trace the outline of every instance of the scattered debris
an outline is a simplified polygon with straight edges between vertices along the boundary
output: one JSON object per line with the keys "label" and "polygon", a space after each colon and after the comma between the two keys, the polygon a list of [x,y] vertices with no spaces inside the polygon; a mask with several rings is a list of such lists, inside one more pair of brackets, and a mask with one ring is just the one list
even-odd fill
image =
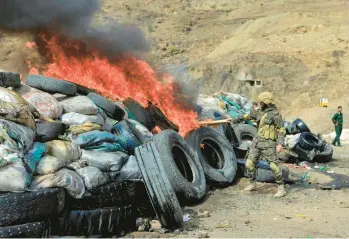
{"label": "scattered debris", "polygon": [[227,220],[223,221],[220,221],[216,226],[216,228],[231,228],[232,227],[230,222]]}
{"label": "scattered debris", "polygon": [[308,165],[308,162],[304,161],[300,163],[299,162],[299,166],[309,170],[314,171],[314,169]]}
{"label": "scattered debris", "polygon": [[137,218],[136,221],[136,226],[138,231],[149,231],[151,227],[151,225],[149,219],[145,218]]}
{"label": "scattered debris", "polygon": [[191,220],[190,214],[186,213],[188,214],[184,214],[183,217],[183,222],[187,222]]}
{"label": "scattered debris", "polygon": [[199,209],[198,214],[198,218],[206,218],[211,216],[210,211],[204,210],[206,211],[201,212]]}
{"label": "scattered debris", "polygon": [[158,230],[162,229],[161,223],[157,220],[151,220],[150,223],[150,231],[160,231]]}
{"label": "scattered debris", "polygon": [[199,231],[198,234],[198,238],[209,238],[208,233],[208,232],[203,231]]}

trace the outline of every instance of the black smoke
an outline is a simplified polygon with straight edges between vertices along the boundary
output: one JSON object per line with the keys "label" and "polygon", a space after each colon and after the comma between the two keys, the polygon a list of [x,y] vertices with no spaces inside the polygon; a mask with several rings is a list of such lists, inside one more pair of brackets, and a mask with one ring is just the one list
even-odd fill
{"label": "black smoke", "polygon": [[199,94],[200,87],[197,80],[192,77],[189,73],[190,67],[185,63],[179,63],[181,64],[176,64],[165,66],[163,69],[163,73],[168,73],[174,77],[175,89],[173,93],[175,97],[179,100],[182,105],[190,109],[195,109],[196,105],[197,98]]}
{"label": "black smoke", "polygon": [[102,1],[98,0],[0,0],[0,28],[17,31],[46,31],[63,36],[69,39],[80,41],[84,43],[88,49],[98,49],[104,56],[115,56],[123,54],[144,52],[148,49],[148,45],[143,33],[141,30],[133,26],[125,25],[119,23],[114,20],[109,20],[100,25],[92,24],[96,13],[101,9]]}

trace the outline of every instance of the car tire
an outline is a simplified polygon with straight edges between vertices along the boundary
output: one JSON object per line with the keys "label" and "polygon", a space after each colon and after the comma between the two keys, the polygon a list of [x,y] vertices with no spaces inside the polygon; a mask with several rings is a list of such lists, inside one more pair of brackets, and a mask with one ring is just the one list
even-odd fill
{"label": "car tire", "polygon": [[207,127],[202,127],[189,134],[187,141],[190,146],[194,151],[197,155],[200,161],[206,176],[207,182],[213,184],[224,185],[232,183],[236,174],[237,166],[237,162],[233,147],[230,144],[226,138],[221,136],[221,134],[214,129]]}
{"label": "car tire", "polygon": [[50,77],[39,75],[28,75],[27,80],[27,85],[49,93],[58,93],[71,96],[71,95],[75,95],[77,92],[77,86],[73,83],[63,80],[57,79]]}
{"label": "car tire", "polygon": [[27,222],[33,222],[41,220],[46,217],[57,214],[63,209],[65,201],[64,190],[61,188],[46,188],[35,191],[19,193],[8,193],[0,194],[0,210],[1,214],[0,219],[0,226],[5,226],[15,224],[19,224]]}
{"label": "car tire", "polygon": [[49,238],[50,236],[50,227],[49,223],[44,221],[39,221],[41,222],[33,222],[24,224],[7,226],[3,227],[0,227],[0,238]]}
{"label": "car tire", "polygon": [[234,125],[233,128],[235,130],[236,136],[239,141],[239,148],[242,150],[247,150],[249,149],[253,139],[254,138],[257,136],[257,129],[255,126],[247,124],[236,124],[238,125]]}
{"label": "car tire", "polygon": [[293,150],[298,156],[298,160],[299,162],[304,161],[309,161],[309,162],[313,160],[309,157],[309,152],[301,147],[300,146],[298,143],[294,148]]}
{"label": "car tire", "polygon": [[21,84],[20,75],[17,73],[9,72],[0,70],[0,87],[12,87],[16,88],[21,86]]}
{"label": "car tire", "polygon": [[125,206],[126,205],[132,204],[135,202],[136,192],[136,182],[125,181],[121,182],[113,182],[99,187],[90,191],[89,190],[89,195],[85,195],[79,199],[74,198],[68,195],[66,197],[66,209],[79,209],[83,210],[96,208],[111,207]]}
{"label": "car tire", "polygon": [[117,104],[110,101],[101,95],[94,93],[89,93],[87,96],[95,105],[99,107],[110,117],[118,121],[122,120],[125,114],[125,111],[118,105]]}
{"label": "car tire", "polygon": [[323,150],[316,154],[313,160],[313,161],[322,163],[323,162],[328,162],[332,160],[333,154],[333,149],[331,145],[327,143],[323,145],[325,146],[324,147]]}
{"label": "car tire", "polygon": [[299,142],[299,146],[304,149],[309,151],[314,149],[321,150],[322,146],[323,148],[323,143],[321,139],[317,136],[314,134],[307,132],[303,132],[305,133],[301,133]]}
{"label": "car tire", "polygon": [[230,124],[231,123],[225,123],[223,124],[222,124],[217,127],[216,128],[217,132],[225,136],[232,146],[238,147],[239,145],[239,141],[233,128]]}
{"label": "car tire", "polygon": [[167,174],[171,183],[181,202],[187,201],[192,202],[199,200],[206,194],[206,185],[205,174],[197,154],[193,151],[185,140],[175,131],[168,129],[170,130],[165,130],[154,136],[154,142],[161,156]]}
{"label": "car tire", "polygon": [[159,126],[161,130],[170,129],[172,129],[178,132],[179,128],[170,121],[167,118],[158,107],[154,106],[153,104],[149,104],[148,108],[147,109],[155,120],[157,126]]}
{"label": "car tire", "polygon": [[65,236],[85,236],[100,235],[104,237],[111,236],[118,236],[122,235],[122,233],[131,231],[131,230],[135,229],[135,222],[136,218],[134,214],[134,208],[133,205],[118,207],[101,208],[86,210],[73,210],[63,213],[63,221],[60,226],[64,226],[61,230]]}
{"label": "car tire", "polygon": [[297,118],[297,119],[293,121],[293,125],[296,125],[296,129],[297,128],[299,132],[303,133],[304,132],[309,132],[309,133],[311,132],[307,125],[306,125],[304,121],[299,118]]}
{"label": "car tire", "polygon": [[90,93],[95,93],[95,91],[86,87],[76,84],[77,88],[77,93],[81,94],[82,95],[86,95],[86,96]]}
{"label": "car tire", "polygon": [[183,223],[183,215],[182,210],[179,203],[174,190],[170,183],[169,179],[165,170],[165,166],[163,163],[163,159],[160,155],[154,143],[155,142],[150,142],[136,148],[135,153],[137,160],[138,165],[141,171],[144,183],[146,187],[148,195],[158,219],[164,228],[173,229],[177,229],[182,227]]}
{"label": "car tire", "polygon": [[156,124],[156,123],[150,112],[149,112],[141,105],[134,100],[132,99],[128,99],[124,101],[123,102],[129,112],[134,116],[137,121],[143,125],[150,131],[151,131],[155,128]]}

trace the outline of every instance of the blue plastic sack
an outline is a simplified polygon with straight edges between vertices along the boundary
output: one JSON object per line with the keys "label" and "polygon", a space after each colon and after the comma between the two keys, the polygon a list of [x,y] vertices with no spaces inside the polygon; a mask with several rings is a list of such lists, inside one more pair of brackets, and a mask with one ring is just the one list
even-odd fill
{"label": "blue plastic sack", "polygon": [[95,145],[87,146],[83,148],[86,150],[91,150],[103,152],[118,152],[116,151],[126,152],[124,148],[119,144],[114,142],[113,143],[109,142],[102,142],[102,143]]}
{"label": "blue plastic sack", "polygon": [[29,185],[31,181],[33,175],[36,170],[37,165],[46,152],[46,145],[43,143],[35,142],[33,145],[32,149],[27,152],[24,157],[24,159],[26,163],[26,169],[28,172],[27,176],[26,177],[26,185]]}
{"label": "blue plastic sack", "polygon": [[143,143],[144,143],[145,139],[144,135],[142,135],[142,133],[136,129],[136,127],[132,125],[132,123],[126,120],[122,120],[113,126],[111,132],[115,134],[122,139],[124,148],[131,154],[133,154],[135,148],[139,146]]}
{"label": "blue plastic sack", "polygon": [[[271,170],[269,163],[265,160],[259,160],[257,164],[257,168],[263,168],[261,169]],[[238,163],[241,164],[245,165],[243,166],[245,167],[246,160],[242,159],[238,159]]]}
{"label": "blue plastic sack", "polygon": [[74,144],[79,145],[82,149],[87,149],[92,146],[97,146],[95,147],[99,148],[98,146],[102,143],[115,143],[121,147],[123,150],[126,146],[125,142],[122,138],[108,132],[95,130],[93,131],[88,132],[78,135],[73,141]]}

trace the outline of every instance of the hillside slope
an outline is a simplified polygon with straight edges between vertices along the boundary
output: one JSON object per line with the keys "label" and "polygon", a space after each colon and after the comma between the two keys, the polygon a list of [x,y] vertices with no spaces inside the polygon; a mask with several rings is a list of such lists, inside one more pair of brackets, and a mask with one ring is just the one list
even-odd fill
{"label": "hillside slope", "polygon": [[[303,109],[317,107],[319,98],[326,97],[337,104],[345,104],[349,85],[348,76],[349,70],[345,67],[349,62],[348,48],[349,44],[349,1],[331,0],[267,0],[153,0],[105,0],[103,7],[95,19],[101,22],[111,19],[116,19],[122,22],[135,24],[141,27],[151,42],[152,47],[147,58],[160,69],[166,65],[185,64],[200,86],[200,91],[208,94],[219,91],[229,91],[245,94],[253,98],[262,90],[270,90],[274,92],[283,112],[291,115]],[[29,33],[7,33],[3,32],[0,39],[0,68],[17,71],[25,75],[28,71],[25,62],[27,58],[36,64],[42,60],[35,50],[24,48],[25,42],[33,39]],[[246,85],[243,79],[263,80],[263,87],[259,88]],[[317,118],[325,117],[321,111],[314,110]],[[328,114],[332,114],[333,110],[329,110]]]}

